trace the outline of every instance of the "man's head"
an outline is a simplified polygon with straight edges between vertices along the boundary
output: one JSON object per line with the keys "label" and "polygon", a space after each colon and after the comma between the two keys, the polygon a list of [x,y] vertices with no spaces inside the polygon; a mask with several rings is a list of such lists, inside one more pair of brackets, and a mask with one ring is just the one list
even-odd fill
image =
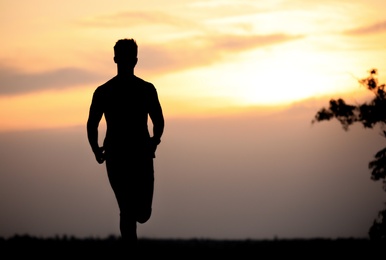
{"label": "man's head", "polygon": [[138,47],[136,42],[134,39],[130,39],[124,38],[126,39],[122,39],[118,40],[114,46],[114,59],[115,63],[125,65],[130,65],[134,67],[136,65],[137,61]]}

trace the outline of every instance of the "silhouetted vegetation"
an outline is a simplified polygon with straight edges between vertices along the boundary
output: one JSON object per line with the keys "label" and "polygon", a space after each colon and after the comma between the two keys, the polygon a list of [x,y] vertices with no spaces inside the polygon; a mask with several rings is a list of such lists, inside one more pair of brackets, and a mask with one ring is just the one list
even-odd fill
{"label": "silhouetted vegetation", "polygon": [[[360,85],[365,87],[375,95],[371,101],[360,104],[354,105],[347,104],[342,98],[329,100],[329,107],[320,109],[316,114],[312,122],[313,123],[336,118],[346,132],[353,123],[361,123],[366,128],[373,128],[377,125],[380,125],[382,130],[382,135],[386,138],[385,124],[386,122],[386,99],[385,84],[379,84],[377,76],[377,69],[370,69],[368,77],[359,80]],[[383,188],[386,192],[386,147],[376,153],[373,160],[369,162],[368,166],[371,171],[371,179],[375,181],[383,180]],[[386,207],[379,212],[378,218],[374,220],[373,224],[369,230],[369,235],[371,239],[378,240],[382,240],[386,239]]]}
{"label": "silhouetted vegetation", "polygon": [[128,248],[119,237],[111,236],[103,239],[95,238],[89,238],[79,239],[72,237],[39,238],[26,235],[16,235],[8,239],[0,239],[0,248],[3,254],[10,258],[18,259],[20,257],[26,258],[39,257],[39,259],[62,259],[66,258],[77,259],[101,259],[105,257],[108,259],[120,259],[127,255],[133,256],[133,249],[136,257],[142,258],[153,257],[159,258],[164,256],[170,259],[177,259],[195,257],[201,257],[204,259],[211,257],[235,257],[235,259],[243,259],[256,257],[307,257],[307,259],[324,256],[328,257],[341,255],[346,257],[351,255],[354,256],[362,255],[367,257],[379,255],[383,249],[379,241],[374,241],[367,239],[354,239],[350,238],[334,239],[325,239],[321,238],[309,239],[283,239],[261,240],[223,240],[201,239],[139,239],[136,249]]}

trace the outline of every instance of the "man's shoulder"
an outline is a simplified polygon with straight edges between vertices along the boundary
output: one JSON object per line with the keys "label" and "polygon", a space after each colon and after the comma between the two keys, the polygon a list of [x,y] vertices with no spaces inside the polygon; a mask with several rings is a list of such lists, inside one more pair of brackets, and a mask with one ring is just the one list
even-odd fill
{"label": "man's shoulder", "polygon": [[97,89],[103,89],[107,88],[112,85],[115,84],[116,78],[117,77],[114,77],[110,79],[104,83],[98,86]]}
{"label": "man's shoulder", "polygon": [[111,88],[111,86],[115,84],[114,81],[115,83],[115,77],[114,77],[110,79],[109,80],[102,84],[97,87],[96,88],[94,92],[95,93],[102,93],[107,91],[109,91],[107,90]]}
{"label": "man's shoulder", "polygon": [[[118,77],[117,79],[117,75],[104,83],[100,85],[95,89],[95,93],[98,94],[102,95],[106,94],[112,90],[116,86],[122,85],[122,83]],[[130,84],[132,84],[140,88],[140,89],[144,89],[151,92],[156,92],[156,88],[155,87],[152,83],[141,78],[136,76],[134,76],[134,82],[132,79]],[[126,84],[128,83],[123,83]]]}
{"label": "man's shoulder", "polygon": [[154,87],[153,83],[152,83],[141,78],[137,76],[135,76],[135,78],[137,82],[137,84],[144,85],[142,86],[147,87],[154,88]]}

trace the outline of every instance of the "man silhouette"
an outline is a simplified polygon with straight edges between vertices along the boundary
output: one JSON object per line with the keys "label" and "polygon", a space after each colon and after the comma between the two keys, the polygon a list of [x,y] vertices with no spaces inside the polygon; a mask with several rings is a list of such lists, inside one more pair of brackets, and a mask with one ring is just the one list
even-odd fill
{"label": "man silhouette", "polygon": [[[137,63],[138,46],[135,39],[124,39],[117,40],[114,47],[114,61],[117,65],[117,75],[96,89],[93,94],[87,124],[87,130],[88,140],[96,159],[99,164],[106,162],[106,169],[109,181],[116,198],[120,213],[120,231],[122,240],[134,245],[137,241],[137,222],[142,224],[148,221],[151,215],[154,186],[154,168],[153,161],[164,130],[164,119],[162,109],[158,97],[157,91],[153,84],[145,81],[134,74],[134,69]],[[103,115],[104,115],[107,127],[102,147],[98,145],[98,127]],[[148,127],[148,117],[152,122],[152,137]]]}

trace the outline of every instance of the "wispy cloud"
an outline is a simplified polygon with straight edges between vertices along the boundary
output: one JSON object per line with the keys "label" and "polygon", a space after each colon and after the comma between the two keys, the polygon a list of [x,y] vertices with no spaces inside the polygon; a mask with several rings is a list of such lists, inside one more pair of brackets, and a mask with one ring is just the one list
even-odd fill
{"label": "wispy cloud", "polygon": [[173,42],[167,45],[151,45],[140,47],[141,52],[140,63],[141,69],[154,72],[161,72],[181,70],[222,62],[231,55],[265,46],[278,44],[302,38],[304,36],[279,34],[265,35],[220,35],[202,36]]}
{"label": "wispy cloud", "polygon": [[[205,34],[198,37],[193,37],[182,39],[172,41],[166,45],[162,44],[151,44],[139,46],[140,53],[138,66],[144,74],[150,74],[153,76],[157,74],[175,72],[195,68],[202,67],[226,61],[232,56],[242,52],[269,45],[274,45],[301,38],[303,36],[297,36],[281,34],[263,35],[239,35],[231,34],[227,35],[219,34]],[[70,88],[76,86],[95,83],[107,79],[106,74],[94,72],[80,68],[69,67],[35,73],[27,73],[21,69],[7,66],[0,61],[0,95],[6,96],[52,89],[53,90]]]}
{"label": "wispy cloud", "polygon": [[[111,14],[99,15],[82,19],[76,22],[79,26],[94,27],[99,29],[126,28],[140,27],[143,32],[152,35],[157,35],[159,31],[159,26],[166,26],[171,28],[175,32],[168,31],[164,33],[173,35],[167,44],[149,43],[139,46],[140,52],[139,62],[138,66],[146,72],[157,73],[173,72],[207,65],[222,62],[230,55],[264,46],[278,44],[298,39],[305,36],[274,32],[270,34],[260,34],[251,30],[253,27],[252,21],[240,21],[240,14],[235,16],[235,21],[227,22],[228,31],[224,33],[223,26],[213,25],[208,25],[207,20],[211,20],[214,16],[208,17],[205,15],[199,20],[195,14],[184,17],[179,14],[159,11],[127,11]],[[235,8],[223,5],[228,2],[218,1],[215,3],[222,6],[230,10]],[[250,11],[244,9],[241,10],[245,13]],[[235,15],[227,13],[226,17]],[[222,13],[219,17],[223,17]],[[240,31],[240,26],[243,27]]]}
{"label": "wispy cloud", "polygon": [[211,43],[213,49],[228,52],[241,51],[269,45],[278,44],[289,41],[298,39],[304,36],[298,35],[272,34],[268,35],[219,35],[214,37],[210,39]]}
{"label": "wispy cloud", "polygon": [[128,27],[136,26],[153,25],[168,25],[180,27],[192,26],[195,24],[188,20],[161,12],[126,11],[127,12],[123,12],[112,14],[101,15],[85,18],[76,22],[78,25],[90,27],[104,27],[108,28],[115,27],[113,28]]}
{"label": "wispy cloud", "polygon": [[50,89],[63,89],[82,84],[87,84],[97,82],[104,75],[99,75],[95,73],[77,68],[64,68],[37,73],[26,73],[18,69],[8,67],[0,63],[0,95],[15,95],[23,93],[32,92]]}
{"label": "wispy cloud", "polygon": [[344,33],[351,35],[358,35],[373,34],[386,32],[386,20],[381,22],[373,24],[372,24],[368,26],[355,28],[347,31]]}

